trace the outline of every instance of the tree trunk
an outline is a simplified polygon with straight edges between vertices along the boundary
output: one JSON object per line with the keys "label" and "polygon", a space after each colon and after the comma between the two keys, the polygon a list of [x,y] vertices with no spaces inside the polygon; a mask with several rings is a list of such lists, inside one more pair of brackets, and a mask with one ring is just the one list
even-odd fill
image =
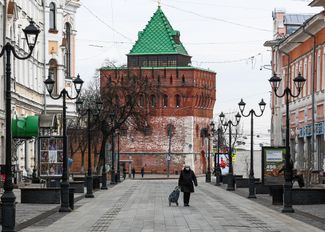
{"label": "tree trunk", "polygon": [[109,136],[109,134],[103,133],[103,138],[101,144],[100,153],[98,157],[97,168],[97,173],[100,173],[100,167],[101,167],[103,163],[103,159],[105,156],[105,148],[106,142]]}

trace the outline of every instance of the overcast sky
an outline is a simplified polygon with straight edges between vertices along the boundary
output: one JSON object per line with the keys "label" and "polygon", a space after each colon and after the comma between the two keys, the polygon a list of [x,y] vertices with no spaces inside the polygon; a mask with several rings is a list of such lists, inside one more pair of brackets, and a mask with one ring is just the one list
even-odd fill
{"label": "overcast sky", "polygon": [[[242,97],[248,110],[252,108],[258,110],[258,104],[262,97],[268,104],[264,116],[254,121],[256,133],[265,133],[270,127],[270,87],[268,80],[272,73],[266,69],[261,70],[261,66],[270,64],[270,52],[263,45],[264,41],[272,39],[273,22],[272,17],[272,11],[276,8],[285,9],[287,13],[319,13],[321,8],[312,8],[307,5],[312,1],[296,0],[161,0],[161,7],[174,29],[181,32],[181,41],[192,58],[192,66],[207,68],[217,73],[217,98],[214,112],[216,120],[221,111],[225,112],[238,112],[238,103]],[[90,81],[93,77],[96,69],[102,65],[105,59],[115,60],[119,64],[126,64],[126,55],[130,50],[137,39],[138,31],[143,30],[157,8],[157,0],[81,0],[82,6],[78,9],[76,19],[77,28],[76,63],[76,69],[85,81]],[[243,123],[244,130],[249,132],[250,126],[249,120],[245,119]]]}

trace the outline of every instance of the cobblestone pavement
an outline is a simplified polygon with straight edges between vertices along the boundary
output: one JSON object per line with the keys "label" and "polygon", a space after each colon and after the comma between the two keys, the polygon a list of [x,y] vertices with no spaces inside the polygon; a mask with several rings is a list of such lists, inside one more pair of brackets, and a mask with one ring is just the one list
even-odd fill
{"label": "cobblestone pavement", "polygon": [[169,194],[177,184],[177,180],[127,180],[106,191],[96,191],[94,199],[82,199],[76,205],[76,209],[72,212],[67,214],[57,213],[60,217],[55,220],[42,221],[24,229],[25,232],[50,231],[84,231],[145,232],[153,231],[162,232],[175,232],[224,231],[228,232],[243,231],[289,232],[294,231],[321,231],[319,229],[299,221],[247,199],[235,193],[228,192],[223,189],[204,182],[204,178],[199,178],[199,186],[194,194],[191,194],[190,207],[182,207],[182,195],[179,200],[180,207],[173,205],[169,208],[167,199]]}
{"label": "cobblestone pavement", "polygon": [[[293,207],[296,213],[293,213],[285,214],[293,218],[298,220],[309,224],[325,231],[325,204],[317,204],[313,205],[293,205]],[[280,213],[283,207],[282,205],[272,205],[272,197],[268,194],[256,194],[257,198],[255,199],[250,199],[250,200],[265,206],[274,210]],[[248,188],[238,188],[233,192],[241,196],[246,198],[249,194],[248,192]],[[215,183],[215,178],[213,178],[211,184],[214,185]],[[226,185],[221,185],[220,187],[224,189],[226,188]]]}
{"label": "cobblestone pavement", "polygon": [[[16,229],[19,230],[31,224],[35,223],[44,218],[46,218],[54,214],[58,211],[59,207],[59,204],[21,204],[21,197],[20,190],[18,189],[14,189],[13,191],[16,197]],[[82,198],[83,198],[83,194],[81,194],[75,193],[75,198],[76,200]]]}

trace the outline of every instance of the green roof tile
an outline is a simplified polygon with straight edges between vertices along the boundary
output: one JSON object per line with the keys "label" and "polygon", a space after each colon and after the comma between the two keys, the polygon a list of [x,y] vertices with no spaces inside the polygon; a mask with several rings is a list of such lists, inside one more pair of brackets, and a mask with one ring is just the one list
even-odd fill
{"label": "green roof tile", "polygon": [[153,15],[143,31],[138,32],[138,39],[131,50],[129,55],[143,55],[166,54],[179,54],[189,56],[186,50],[180,41],[176,42],[173,37],[179,37],[180,32],[173,29],[160,7],[159,6],[157,10]]}

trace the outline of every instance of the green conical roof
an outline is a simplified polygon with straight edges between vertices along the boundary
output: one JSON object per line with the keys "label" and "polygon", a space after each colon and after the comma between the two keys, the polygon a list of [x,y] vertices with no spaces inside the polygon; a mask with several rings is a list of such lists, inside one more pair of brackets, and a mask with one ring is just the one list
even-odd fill
{"label": "green conical roof", "polygon": [[160,7],[159,6],[157,10],[153,15],[143,31],[138,32],[138,39],[131,50],[129,55],[145,55],[168,54],[178,54],[182,55],[189,56],[186,50],[182,44],[179,40],[179,32],[173,29]]}

